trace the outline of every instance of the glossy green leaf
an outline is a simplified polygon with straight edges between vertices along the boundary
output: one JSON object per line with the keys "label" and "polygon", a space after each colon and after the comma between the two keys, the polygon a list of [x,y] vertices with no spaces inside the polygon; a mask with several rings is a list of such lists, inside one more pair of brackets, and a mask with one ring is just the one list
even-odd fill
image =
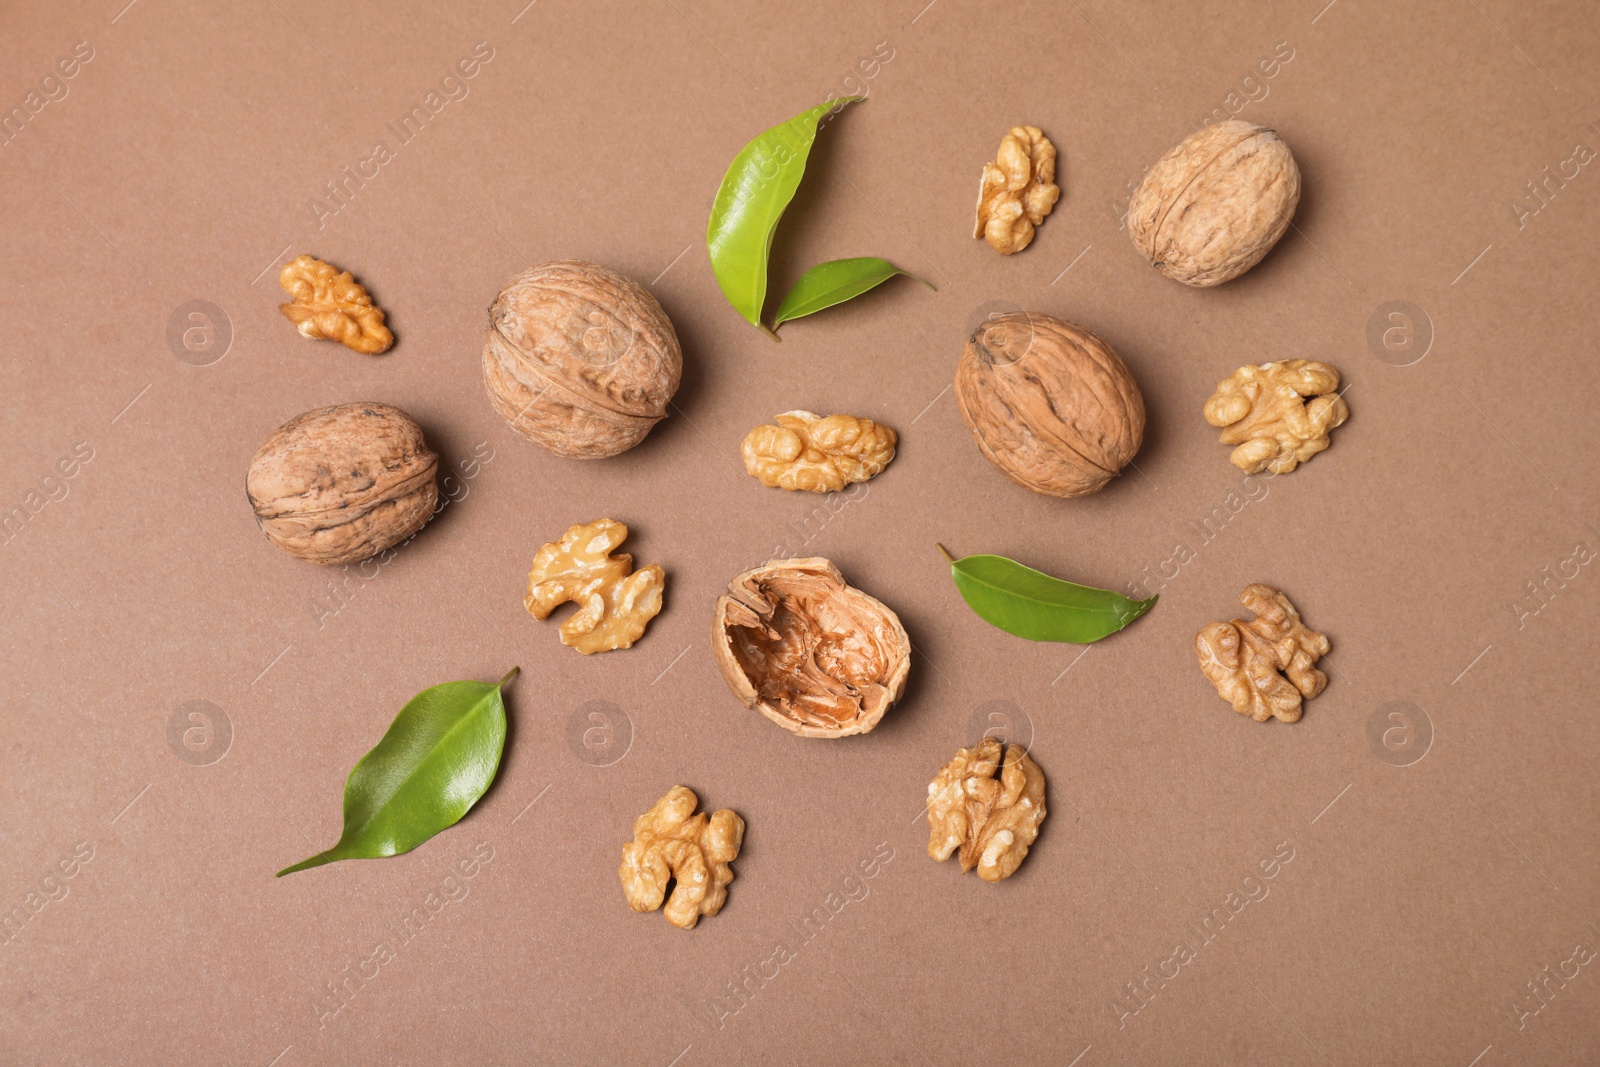
{"label": "glossy green leaf", "polygon": [[506,735],[506,716],[500,688],[518,672],[515,667],[499,683],[451,682],[425,689],[403,707],[379,743],[355,765],[344,788],[344,830],[336,846],[277,872],[279,876],[343,859],[386,857],[406,852],[459,821],[489,787],[497,773]]}
{"label": "glossy green leaf", "polygon": [[862,257],[824,262],[813,267],[800,278],[784,298],[773,322],[774,330],[784,322],[809,315],[859,296],[897,275],[913,276],[878,257]]}
{"label": "glossy green leaf", "polygon": [[1112,591],[1084,586],[1061,580],[1001,556],[984,554],[955,559],[946,554],[956,588],[976,614],[999,629],[1029,640],[1088,644],[1117,632],[1147,612],[1159,597],[1136,601]]}
{"label": "glossy green leaf", "polygon": [[729,166],[715,199],[708,224],[707,245],[714,273],[727,300],[752,325],[761,326],[761,316],[766,297],[769,254],[775,228],[795,193],[803,175],[821,116],[859,97],[848,97],[822,104],[769,129],[746,144]]}

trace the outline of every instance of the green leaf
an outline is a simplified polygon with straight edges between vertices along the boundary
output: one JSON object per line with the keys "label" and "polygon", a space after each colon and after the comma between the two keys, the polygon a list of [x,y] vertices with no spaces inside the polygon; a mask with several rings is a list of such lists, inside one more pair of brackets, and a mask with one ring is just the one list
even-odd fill
{"label": "green leaf", "polygon": [[[784,298],[773,322],[774,329],[787,321],[806,316],[857,297],[897,275],[913,276],[878,257],[862,257],[824,262],[809,269],[796,283]],[[932,285],[918,278],[931,289]]]}
{"label": "green leaf", "polygon": [[954,559],[940,546],[950,564],[955,587],[977,615],[998,628],[1029,640],[1088,644],[1117,632],[1148,611],[1159,597],[1135,601],[1112,591],[1079,585],[1058,579],[1002,556],[983,554]]}
{"label": "green leaf", "polygon": [[386,857],[406,852],[460,820],[490,786],[499,765],[506,735],[506,719],[501,689],[517,672],[515,668],[494,685],[468,681],[449,682],[422,691],[403,707],[379,743],[355,765],[344,788],[344,830],[336,846],[277,872],[279,876],[343,859]]}
{"label": "green leaf", "polygon": [[820,105],[763,132],[744,146],[729,166],[715,199],[708,224],[707,244],[714,273],[727,300],[752,325],[761,326],[761,315],[766,296],[768,263],[774,231],[802,178],[821,116],[860,97],[847,97]]}

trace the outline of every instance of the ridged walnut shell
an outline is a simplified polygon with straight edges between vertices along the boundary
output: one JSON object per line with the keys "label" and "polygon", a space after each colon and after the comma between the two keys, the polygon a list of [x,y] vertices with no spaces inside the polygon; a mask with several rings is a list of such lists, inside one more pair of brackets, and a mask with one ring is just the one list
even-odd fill
{"label": "ridged walnut shell", "polygon": [[1300,197],[1301,177],[1291,152],[1273,130],[1235,119],[1200,129],[1163,156],[1147,173],[1130,201],[1126,222],[1134,244],[1162,274],[1196,288],[1214,286],[1243,274],[1263,258],[1289,228]]}
{"label": "ridged walnut shell", "polygon": [[518,434],[559,455],[571,458],[604,458],[636,446],[665,414],[681,379],[682,355],[672,324],[655,298],[636,282],[597,264],[564,260],[530,268],[509,282],[491,307],[482,364],[485,387],[496,410]]}
{"label": "ridged walnut shell", "polygon": [[1146,414],[1140,390],[1128,367],[1108,344],[1079,326],[1052,316],[1020,312],[990,317],[969,339],[956,372],[954,393],[962,415],[984,456],[1014,482],[1039,494],[1075,498],[1097,492],[1122,470],[1141,447]]}
{"label": "ridged walnut shell", "polygon": [[402,409],[382,403],[349,403],[306,412],[285,423],[263,443],[248,467],[246,490],[261,529],[272,544],[298,558],[325,565],[347,564],[364,560],[395,545],[419,531],[432,517],[437,499],[437,456],[428,446],[419,425]]}
{"label": "ridged walnut shell", "polygon": [[903,693],[909,669],[911,645],[897,615],[880,601],[846,584],[838,569],[825,558],[778,559],[736,576],[716,604],[712,648],[719,669],[738,700],[782,727],[803,737],[833,738],[870,732]]}

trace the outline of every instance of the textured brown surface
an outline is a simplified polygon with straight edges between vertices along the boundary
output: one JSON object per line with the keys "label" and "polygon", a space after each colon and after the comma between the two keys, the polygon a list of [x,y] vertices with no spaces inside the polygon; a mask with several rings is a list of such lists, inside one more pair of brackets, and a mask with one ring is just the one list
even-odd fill
{"label": "textured brown surface", "polygon": [[[124,0],[105,4],[9,4],[0,20],[0,106],[20,106],[60,60],[74,72],[0,152],[5,341],[0,399],[0,679],[0,907],[29,915],[0,945],[0,1063],[98,1065],[929,1063],[1427,1065],[1491,1067],[1600,1061],[1600,972],[1574,946],[1600,947],[1600,727],[1589,677],[1600,604],[1595,255],[1600,175],[1575,146],[1600,146],[1600,27],[1581,3],[1040,2],[753,5],[726,0],[348,5]],[[648,286],[671,315],[686,354],[676,410],[626,455],[579,464],[522,441],[487,403],[479,371],[487,305],[519,270],[559,257],[602,262]],[[1137,464],[1094,497],[1058,501],[1010,485],[975,449],[947,388],[966,337],[1000,301],[1077,320],[1110,342],[1137,372],[1151,420]],[[731,576],[774,557],[814,555],[897,610],[917,650],[906,696],[869,736],[798,739],[737,704],[710,659],[711,606]],[[441,458],[442,512],[386,566],[328,571],[285,556],[261,538],[242,488],[250,455],[297,412],[368,398],[415,414]],[[512,665],[509,745],[497,784],[460,824],[401,858],[335,864],[276,881],[271,872],[335,838],[343,779],[408,697],[436,681],[499,678]],[[1165,280],[1132,248],[1118,216],[1141,171],[1216,109],[1236,108],[1292,145],[1305,182],[1296,226],[1254,270],[1211,291]],[[727,163],[750,135],[838,92],[870,91],[827,125],[775,246],[774,296],[820,260],[883,254],[939,286],[894,283],[765,338],[725,305],[704,256],[705,216]],[[634,554],[669,571],[668,605],[632,650],[579,657],[520,604],[531,553],[556,531],[602,514],[629,524]],[[1048,773],[1051,814],[1019,872],[995,886],[926,858],[929,775],[999,718]],[[1280,587],[1332,642],[1327,685],[1298,724],[1258,724],[1229,711],[1195,666],[1194,633],[1233,614],[1246,581]],[[1241,476],[1198,411],[1217,382],[1240,365],[1293,357],[1337,365],[1353,412],[1333,448],[1290,476]],[[632,820],[679,782],[749,824],[727,907],[688,933],[626,907],[616,869]],[[964,609],[934,542],[961,554],[994,550],[1085,583],[1162,593],[1147,617],[1089,649],[1017,642]],[[870,416],[901,432],[895,463],[840,499],[777,493],[744,474],[737,446],[750,427],[794,407]],[[1002,130],[1021,120],[1047,129],[1067,164],[1063,198],[1026,253],[1004,258],[971,237],[973,180]],[[348,268],[381,299],[398,342],[381,360],[298,338],[278,311],[277,269],[302,250]],[[442,106],[408,142],[388,130],[433,91]],[[199,299],[227,314],[231,346],[218,333],[186,317]],[[382,137],[393,157],[330,200]]]}

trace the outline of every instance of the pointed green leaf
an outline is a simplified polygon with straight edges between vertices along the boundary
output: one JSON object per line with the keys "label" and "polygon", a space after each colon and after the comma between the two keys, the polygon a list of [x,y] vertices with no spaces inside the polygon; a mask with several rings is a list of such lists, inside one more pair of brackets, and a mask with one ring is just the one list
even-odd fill
{"label": "pointed green leaf", "polygon": [[[825,262],[810,268],[796,283],[784,298],[773,321],[774,329],[787,321],[806,316],[857,297],[899,274],[915,277],[878,257],[860,257]],[[917,279],[932,288],[930,283]]]}
{"label": "pointed green leaf", "polygon": [[1147,612],[1159,597],[1136,601],[1109,590],[1084,586],[1058,579],[1002,556],[984,554],[949,560],[955,587],[977,615],[998,628],[1029,640],[1089,644],[1116,632]]}
{"label": "pointed green leaf", "polygon": [[452,682],[425,689],[403,707],[379,743],[355,765],[344,788],[344,830],[336,846],[277,872],[279,876],[342,859],[386,857],[406,852],[460,820],[490,786],[497,771],[506,737],[506,717],[500,688],[517,672],[515,668],[498,683]]}
{"label": "pointed green leaf", "polygon": [[727,300],[752,325],[761,326],[761,315],[766,296],[769,254],[776,225],[796,192],[803,175],[821,116],[860,97],[847,97],[820,105],[763,132],[744,146],[729,166],[715,199],[708,224],[707,245],[714,273]]}

